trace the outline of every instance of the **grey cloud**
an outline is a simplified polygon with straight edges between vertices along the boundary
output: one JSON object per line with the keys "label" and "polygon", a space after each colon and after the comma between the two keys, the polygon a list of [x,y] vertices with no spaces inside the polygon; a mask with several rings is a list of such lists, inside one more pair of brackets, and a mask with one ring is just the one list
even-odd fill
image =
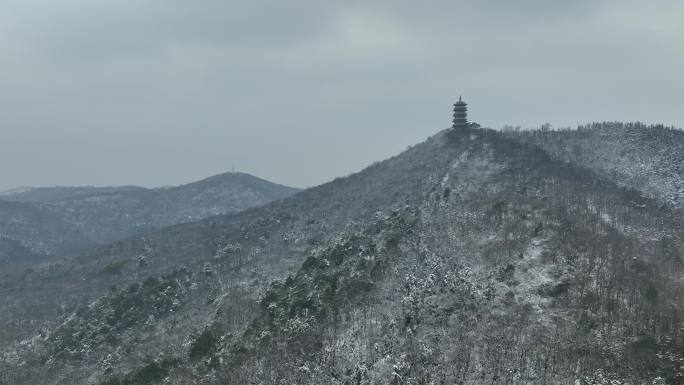
{"label": "grey cloud", "polygon": [[153,55],[169,46],[178,45],[281,45],[322,33],[327,27],[335,9],[316,1],[298,1],[294,2],[272,1],[236,2],[209,0],[190,5],[187,1],[141,1],[124,0],[120,1],[79,1],[24,3],[16,6],[17,14],[10,13],[9,17],[18,17],[14,32],[24,38],[38,50],[47,50],[52,55],[69,60],[94,58],[109,59],[127,55]]}

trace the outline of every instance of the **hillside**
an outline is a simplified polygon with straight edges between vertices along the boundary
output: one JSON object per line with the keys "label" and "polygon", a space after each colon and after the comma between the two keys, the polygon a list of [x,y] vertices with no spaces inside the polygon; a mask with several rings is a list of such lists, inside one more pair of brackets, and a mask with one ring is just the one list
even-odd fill
{"label": "hillside", "polygon": [[508,134],[521,140],[541,146],[556,158],[590,168],[604,177],[614,181],[622,186],[638,190],[670,207],[684,208],[684,131],[659,125],[648,125],[640,123],[629,123],[610,122],[584,125],[575,130],[545,131],[522,131]]}
{"label": "hillside", "polygon": [[81,186],[65,187],[57,186],[55,187],[23,187],[3,192],[0,193],[0,199],[7,201],[22,202],[48,202],[94,195],[98,195],[135,190],[142,190],[143,188],[135,186],[107,187]]}
{"label": "hillside", "polygon": [[92,245],[90,241],[76,229],[70,226],[59,216],[27,203],[0,201],[0,263],[21,260],[34,259],[42,255],[46,255],[58,251],[74,251]]}
{"label": "hillside", "polygon": [[226,173],[188,184],[170,188],[150,189],[140,189],[93,195],[48,202],[41,205],[72,224],[91,239],[99,243],[128,237],[141,232],[181,223],[194,221],[212,216],[235,212],[283,198],[297,192],[297,189],[279,185],[243,173]]}
{"label": "hillside", "polygon": [[[14,208],[13,215],[0,216],[0,233],[36,255],[55,255],[68,253],[134,235],[139,233],[180,223],[194,221],[212,216],[235,212],[283,198],[296,192],[296,189],[276,184],[243,173],[226,173],[188,184],[169,188],[151,189],[136,187],[61,187],[28,189],[18,193],[3,195],[0,207]],[[14,224],[21,221],[21,232]],[[46,227],[56,234],[45,234]],[[5,254],[10,254],[8,250],[0,251]],[[14,259],[23,259],[19,255]]]}
{"label": "hillside", "polygon": [[681,383],[683,307],[684,216],[680,210],[661,210],[662,203],[582,165],[555,159],[540,147],[487,129],[458,132],[443,132],[397,156],[352,175],[257,208],[151,232],[70,258],[3,277],[0,289],[1,335],[0,372],[7,383],[94,384],[428,384],[432,383],[505,384],[563,384]]}

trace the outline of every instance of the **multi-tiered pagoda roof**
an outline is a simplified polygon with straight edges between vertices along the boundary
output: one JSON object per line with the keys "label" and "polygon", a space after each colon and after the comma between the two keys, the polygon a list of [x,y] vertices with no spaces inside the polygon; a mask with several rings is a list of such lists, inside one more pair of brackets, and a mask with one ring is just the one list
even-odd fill
{"label": "multi-tiered pagoda roof", "polygon": [[468,128],[467,111],[467,103],[463,102],[461,97],[459,97],[459,101],[454,104],[453,121],[453,129],[464,129]]}

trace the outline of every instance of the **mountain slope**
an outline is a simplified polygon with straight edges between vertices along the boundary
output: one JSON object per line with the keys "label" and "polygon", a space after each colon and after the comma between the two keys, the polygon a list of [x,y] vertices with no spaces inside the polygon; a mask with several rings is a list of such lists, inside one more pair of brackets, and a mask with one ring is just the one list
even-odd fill
{"label": "mountain slope", "polygon": [[[76,246],[90,246],[128,237],[138,233],[179,223],[193,221],[211,216],[234,212],[280,199],[295,193],[297,189],[275,184],[246,174],[226,173],[185,185],[160,189],[147,189],[135,187],[102,188],[80,187],[64,187],[31,189],[25,192],[3,196],[3,200],[14,200],[14,203],[2,202],[5,207],[13,207],[15,212],[21,208],[26,210],[22,226],[26,231],[22,233],[15,231],[7,216],[0,219],[0,232],[15,240],[36,254],[46,255],[67,253],[76,250]],[[55,221],[59,221],[59,226],[52,226],[60,231],[61,242],[41,242],[41,238],[47,240],[52,237],[40,235],[43,227],[49,226]],[[36,236],[28,235],[35,230]],[[79,235],[72,239],[69,234]]]}
{"label": "mountain slope", "polygon": [[[3,279],[1,308],[13,311],[13,319],[38,319],[38,325],[12,325],[5,315],[3,340],[25,339],[2,352],[9,382],[67,384],[89,381],[102,384],[283,383],[312,384],[439,383],[536,384],[637,380],[650,382],[658,375],[675,384],[683,345],[679,333],[682,311],[682,218],[680,213],[661,210],[657,201],[623,188],[589,169],[554,160],[539,148],[487,130],[441,133],[399,155],[355,174],[261,207],[234,214],[168,228]],[[62,304],[49,306],[56,296]]]}
{"label": "mountain slope", "polygon": [[0,254],[4,256],[1,260],[8,261],[16,259],[20,260],[28,257],[49,254],[56,250],[65,252],[81,249],[91,244],[85,236],[69,225],[59,216],[42,209],[26,203],[14,202],[8,202],[0,200],[0,239],[4,239],[0,246]]}
{"label": "mountain slope", "polygon": [[106,194],[124,191],[144,189],[136,186],[106,187],[80,186],[80,187],[59,187],[23,187],[0,193],[0,199],[7,201],[22,202],[48,202],[94,195]]}
{"label": "mountain slope", "polygon": [[179,223],[194,221],[211,216],[240,211],[250,207],[257,206],[286,197],[299,190],[271,183],[247,174],[235,173],[226,173],[188,184],[175,187],[150,190],[143,189],[88,196],[44,203],[42,206],[63,217],[92,239],[100,242],[121,239],[141,232],[164,227]]}
{"label": "mountain slope", "polygon": [[581,126],[576,130],[548,131],[522,131],[508,134],[522,140],[539,145],[555,157],[559,159],[587,167],[625,187],[632,188],[657,199],[668,206],[676,208],[684,208],[684,131],[659,125],[647,125],[640,123],[605,122]]}

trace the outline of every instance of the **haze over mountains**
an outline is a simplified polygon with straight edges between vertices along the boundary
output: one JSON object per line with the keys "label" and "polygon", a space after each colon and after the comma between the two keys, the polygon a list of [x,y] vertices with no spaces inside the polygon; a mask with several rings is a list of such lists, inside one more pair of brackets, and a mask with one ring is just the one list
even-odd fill
{"label": "haze over mountains", "polygon": [[14,261],[73,252],[147,231],[171,225],[239,211],[280,199],[295,193],[298,189],[275,184],[243,173],[226,173],[183,185],[174,187],[151,189],[133,186],[115,187],[68,187],[24,188],[0,194],[0,262]]}
{"label": "haze over mountains", "polygon": [[[501,132],[469,129],[444,131],[396,156],[373,165],[360,172],[258,207],[165,228],[155,214],[130,223],[154,223],[134,228],[143,234],[1,276],[0,293],[0,383],[15,384],[409,384],[579,384],[681,383],[684,373],[679,362],[684,359],[684,219],[680,191],[683,184],[684,134],[680,130],[637,124],[607,123],[566,131]],[[91,211],[115,215],[113,207],[136,207],[133,197],[169,192],[133,190],[102,195],[34,201],[36,209],[62,214],[73,223],[82,223]],[[201,211],[186,207],[165,218],[185,218],[217,209],[207,202]],[[201,184],[169,195],[216,196]],[[94,238],[98,232],[82,226],[82,233]]]}

